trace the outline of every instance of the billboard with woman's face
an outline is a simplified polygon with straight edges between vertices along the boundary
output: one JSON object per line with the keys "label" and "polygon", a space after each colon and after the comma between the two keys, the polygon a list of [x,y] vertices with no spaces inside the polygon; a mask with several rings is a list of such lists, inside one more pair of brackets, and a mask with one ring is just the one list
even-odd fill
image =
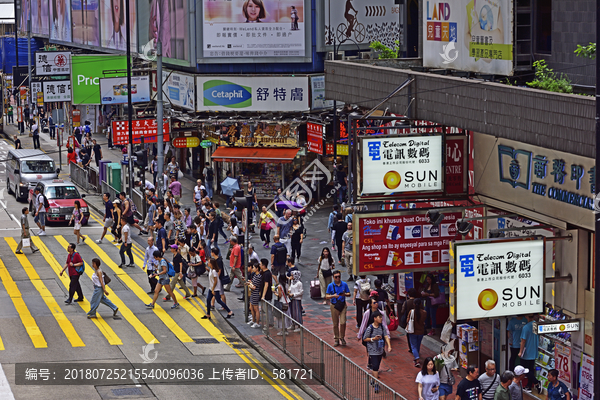
{"label": "billboard with woman's face", "polygon": [[162,53],[164,57],[172,59],[189,61],[190,57],[190,33],[195,31],[190,29],[191,23],[188,11],[188,0],[139,0],[138,4],[139,16],[139,52],[146,55],[152,50],[156,49],[156,45],[159,40],[162,44]]}
{"label": "billboard with woman's face", "polygon": [[[126,23],[125,0],[100,0],[100,7],[102,27],[101,47],[117,50],[126,51],[126,36],[127,38]],[[136,51],[137,47],[137,17],[135,0],[129,0],[130,36],[132,51]]]}
{"label": "billboard with woman's face", "polygon": [[305,55],[304,4],[303,0],[203,0],[203,57],[296,57]]}
{"label": "billboard with woman's face", "polygon": [[49,0],[31,0],[32,30],[32,34],[37,35],[42,35],[46,36],[49,35],[49,18],[48,14],[49,10]]}
{"label": "billboard with woman's face", "polygon": [[73,22],[72,35],[74,43],[96,46],[100,46],[100,22],[98,0],[72,0],[72,18]]}
{"label": "billboard with woman's face", "polygon": [[71,4],[70,0],[50,0],[50,39],[62,42],[72,42],[71,19]]}

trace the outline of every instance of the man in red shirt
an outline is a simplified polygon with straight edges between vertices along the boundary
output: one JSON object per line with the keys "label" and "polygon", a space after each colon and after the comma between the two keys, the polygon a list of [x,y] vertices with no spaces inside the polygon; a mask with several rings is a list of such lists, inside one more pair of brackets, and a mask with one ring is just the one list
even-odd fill
{"label": "man in red shirt", "polygon": [[79,282],[80,274],[75,269],[84,265],[84,263],[79,253],[75,251],[76,246],[74,243],[70,243],[67,249],[68,252],[67,261],[63,269],[60,274],[61,277],[64,272],[68,267],[68,273],[70,278],[69,295],[68,299],[64,302],[67,304],[71,304],[74,295],[76,292],[79,297],[73,301],[80,302],[84,300],[84,296]]}
{"label": "man in red shirt", "polygon": [[242,263],[241,256],[241,247],[238,243],[237,237],[233,236],[230,240],[232,246],[232,250],[230,256],[230,282],[224,289],[224,291],[230,291],[231,286],[235,276],[239,280],[239,284],[235,287],[243,287],[245,283],[245,280],[242,275],[241,268]]}

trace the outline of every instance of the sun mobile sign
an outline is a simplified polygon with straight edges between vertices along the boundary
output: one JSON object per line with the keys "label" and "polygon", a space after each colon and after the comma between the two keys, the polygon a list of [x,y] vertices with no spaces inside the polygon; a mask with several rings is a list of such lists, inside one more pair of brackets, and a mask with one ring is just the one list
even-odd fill
{"label": "sun mobile sign", "polygon": [[494,240],[455,242],[451,248],[451,255],[454,261],[451,265],[451,288],[454,287],[455,298],[451,295],[451,318],[454,317],[454,321],[479,318],[491,318],[521,314],[539,313],[543,311],[544,287],[544,240],[539,238],[523,238],[525,239]]}

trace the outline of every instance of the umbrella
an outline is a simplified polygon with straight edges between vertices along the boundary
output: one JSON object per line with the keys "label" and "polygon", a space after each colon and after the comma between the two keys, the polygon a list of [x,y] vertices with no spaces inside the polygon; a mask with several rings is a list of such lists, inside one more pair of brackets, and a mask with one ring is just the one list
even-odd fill
{"label": "umbrella", "polygon": [[233,196],[235,190],[240,190],[239,184],[237,180],[233,178],[228,177],[221,183],[221,187],[223,194],[230,196]]}
{"label": "umbrella", "polygon": [[276,203],[276,204],[278,208],[286,209],[299,210],[303,208],[301,205],[296,202],[292,201],[284,200],[285,201],[280,201]]}

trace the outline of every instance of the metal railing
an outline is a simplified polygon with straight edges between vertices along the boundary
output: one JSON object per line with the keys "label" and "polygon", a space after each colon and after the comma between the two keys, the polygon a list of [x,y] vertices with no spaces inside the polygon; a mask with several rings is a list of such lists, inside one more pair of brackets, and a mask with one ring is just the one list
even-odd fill
{"label": "metal railing", "polygon": [[[341,398],[367,400],[371,399],[394,400],[406,400],[406,398],[375,378],[370,374],[330,345],[269,302],[262,301],[261,314],[261,320],[266,337],[303,368],[312,369],[315,378]],[[290,328],[294,327],[299,328],[300,332],[295,332]]]}
{"label": "metal railing", "polygon": [[89,192],[91,191],[93,192],[100,193],[101,186],[99,180],[99,172],[97,168],[93,167],[83,168],[73,163],[69,163],[69,173],[71,181],[85,190]]}
{"label": "metal railing", "polygon": [[[137,208],[136,216],[140,218],[144,218],[146,214],[147,210],[147,204],[144,200],[144,196],[135,188],[133,191],[133,197],[132,199]],[[111,186],[105,181],[101,181],[101,189],[102,193],[110,193],[110,198],[114,200],[119,198],[119,193],[121,193]],[[142,225],[143,220],[140,224]]]}

